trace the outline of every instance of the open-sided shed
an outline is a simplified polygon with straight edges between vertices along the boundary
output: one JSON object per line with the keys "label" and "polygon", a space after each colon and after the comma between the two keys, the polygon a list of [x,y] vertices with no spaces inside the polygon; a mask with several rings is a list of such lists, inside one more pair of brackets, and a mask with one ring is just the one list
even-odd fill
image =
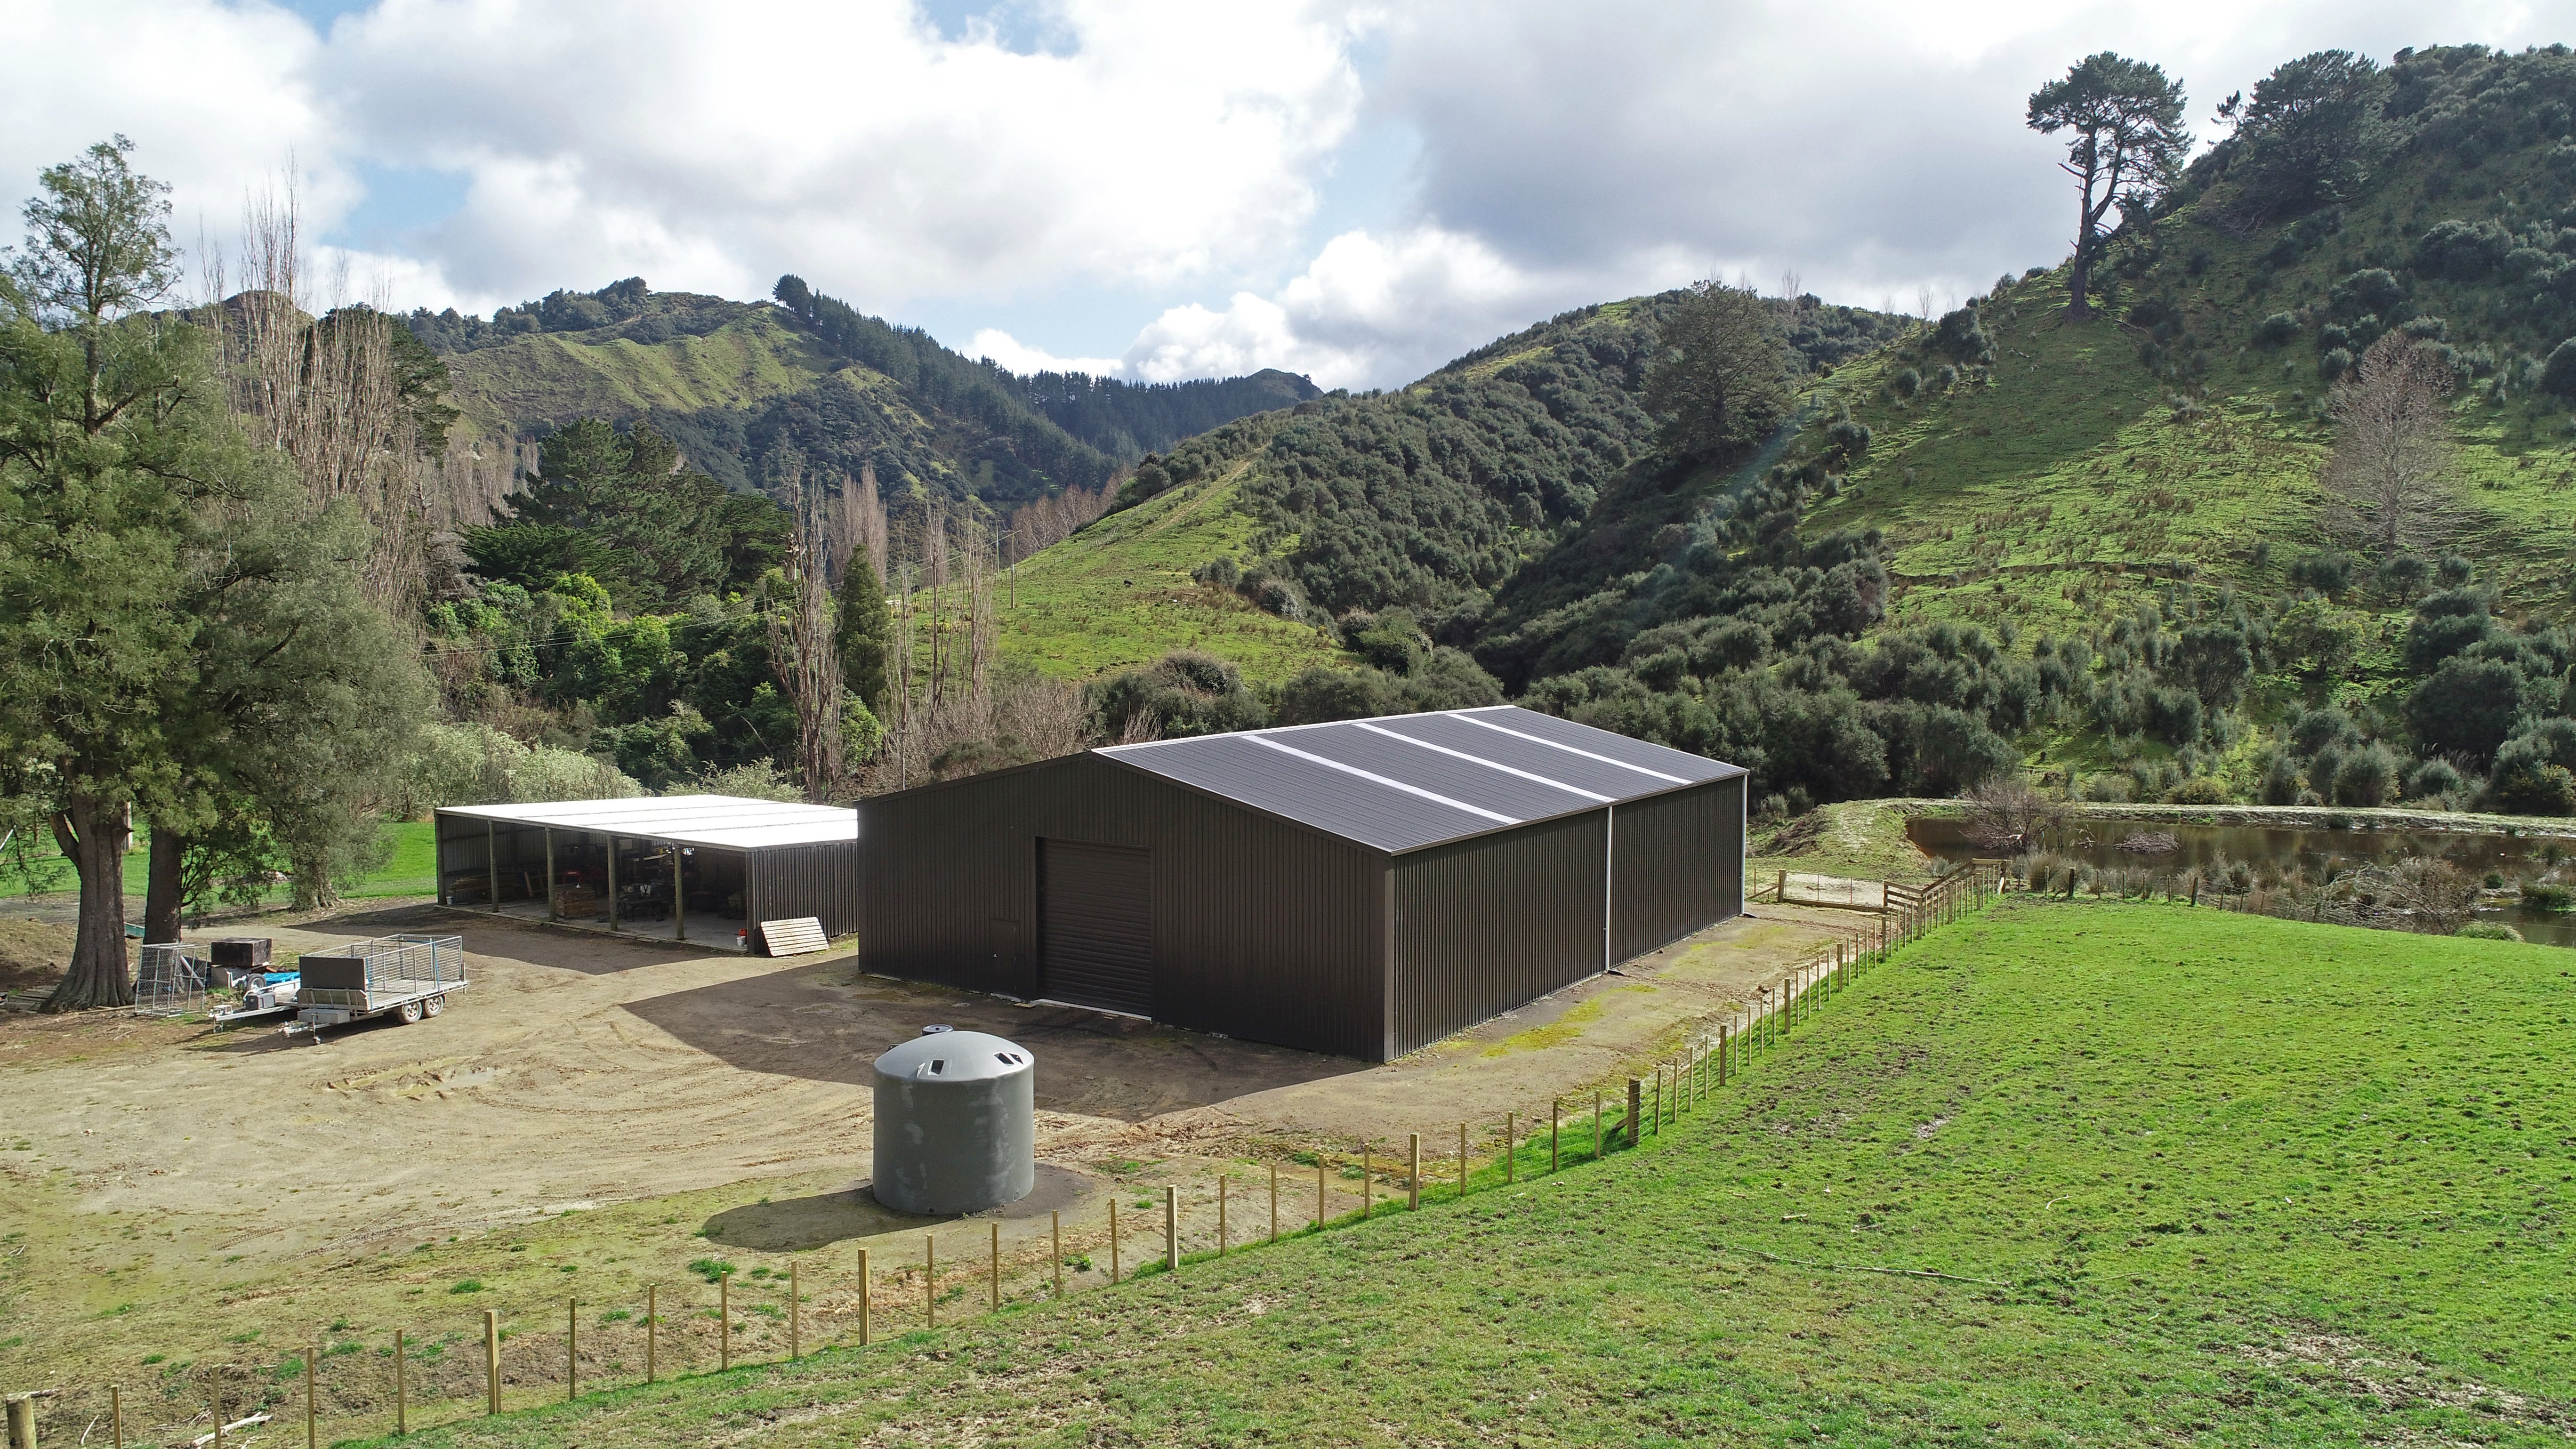
{"label": "open-sided shed", "polygon": [[436,848],[440,902],[530,915],[731,945],[741,930],[750,949],[762,949],[757,923],[813,917],[833,936],[858,929],[856,814],[849,809],[710,795],[447,807],[436,811]]}
{"label": "open-sided shed", "polygon": [[859,804],[867,970],[986,991],[1122,1011],[1200,1030],[1380,1061],[1400,1055],[1742,911],[1745,773],[1741,768],[1517,708],[1501,706],[1126,745],[868,799]]}

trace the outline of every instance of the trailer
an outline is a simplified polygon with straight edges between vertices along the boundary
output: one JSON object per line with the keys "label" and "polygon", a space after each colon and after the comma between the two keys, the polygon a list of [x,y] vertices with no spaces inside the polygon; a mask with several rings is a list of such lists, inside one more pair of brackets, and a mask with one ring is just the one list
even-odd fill
{"label": "trailer", "polygon": [[449,996],[468,987],[461,936],[394,936],[354,941],[328,951],[307,953],[299,960],[300,980],[295,1002],[297,1018],[281,1029],[288,1034],[307,1034],[365,1019],[392,1016],[407,1025],[442,1013]]}

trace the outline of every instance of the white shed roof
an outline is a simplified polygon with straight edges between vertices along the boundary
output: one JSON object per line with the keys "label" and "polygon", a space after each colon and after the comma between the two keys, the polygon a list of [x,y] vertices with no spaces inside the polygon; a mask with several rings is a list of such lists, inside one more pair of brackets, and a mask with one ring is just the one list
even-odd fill
{"label": "white shed roof", "polygon": [[442,807],[440,814],[514,824],[607,833],[692,846],[742,849],[856,841],[857,815],[852,809],[714,795],[690,795],[621,799]]}

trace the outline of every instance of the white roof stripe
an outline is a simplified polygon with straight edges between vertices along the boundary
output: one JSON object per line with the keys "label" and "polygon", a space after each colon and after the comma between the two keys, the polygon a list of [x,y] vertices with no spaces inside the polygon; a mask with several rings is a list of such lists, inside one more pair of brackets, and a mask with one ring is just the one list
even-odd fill
{"label": "white roof stripe", "polygon": [[1451,712],[1451,717],[1492,730],[1675,784],[1690,784],[1687,779],[1618,760],[1610,756],[1597,753],[1473,717],[1470,711]]}
{"label": "white roof stripe", "polygon": [[1366,721],[1352,721],[1358,728],[1563,791],[1591,801],[1609,803],[1615,798],[1593,792],[1538,774],[1513,767],[1466,752],[1409,736]]}
{"label": "white roof stripe", "polygon": [[1291,747],[1261,733],[1246,733],[1240,737],[1271,749],[1458,810],[1506,825],[1520,823],[1519,817],[1504,814],[1463,802],[1319,755]]}

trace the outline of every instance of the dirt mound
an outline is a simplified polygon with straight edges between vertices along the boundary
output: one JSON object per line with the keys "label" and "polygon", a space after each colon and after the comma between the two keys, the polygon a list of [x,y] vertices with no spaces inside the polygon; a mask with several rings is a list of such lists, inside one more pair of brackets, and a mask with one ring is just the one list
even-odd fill
{"label": "dirt mound", "polygon": [[67,925],[24,919],[0,919],[0,992],[52,985],[60,979],[75,943],[75,930]]}

